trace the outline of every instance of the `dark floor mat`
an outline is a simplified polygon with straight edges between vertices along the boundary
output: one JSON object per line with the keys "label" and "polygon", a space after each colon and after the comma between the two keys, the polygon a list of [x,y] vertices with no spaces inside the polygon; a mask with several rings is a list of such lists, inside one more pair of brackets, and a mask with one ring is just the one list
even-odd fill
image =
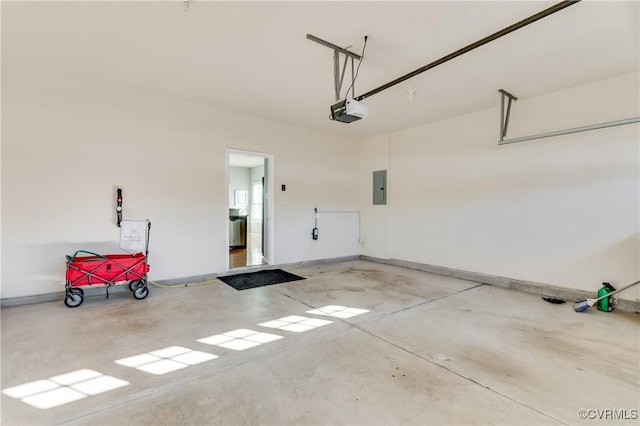
{"label": "dark floor mat", "polygon": [[237,290],[244,290],[252,288],[277,284],[305,279],[306,278],[278,269],[271,270],[264,270],[256,272],[247,273],[225,276],[217,277],[222,281]]}

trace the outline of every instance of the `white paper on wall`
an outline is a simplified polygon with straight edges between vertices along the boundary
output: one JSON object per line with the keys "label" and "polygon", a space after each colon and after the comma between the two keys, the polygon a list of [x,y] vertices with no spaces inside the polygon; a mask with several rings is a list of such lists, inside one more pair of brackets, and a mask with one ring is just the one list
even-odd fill
{"label": "white paper on wall", "polygon": [[146,252],[147,226],[148,222],[144,220],[124,220],[121,222],[120,243],[120,248],[131,253]]}

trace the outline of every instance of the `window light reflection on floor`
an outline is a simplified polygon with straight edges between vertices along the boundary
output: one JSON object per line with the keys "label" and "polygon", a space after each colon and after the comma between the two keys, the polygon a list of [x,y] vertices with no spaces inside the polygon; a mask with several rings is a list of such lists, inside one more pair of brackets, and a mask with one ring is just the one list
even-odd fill
{"label": "window light reflection on floor", "polygon": [[295,332],[302,332],[333,323],[332,321],[317,319],[294,315],[285,317],[279,319],[258,324],[260,326]]}
{"label": "window light reflection on floor", "polygon": [[247,329],[238,329],[232,331],[199,339],[198,342],[214,345],[233,350],[240,351],[247,349],[277,340],[282,339],[282,336],[266,333],[262,333]]}
{"label": "window light reflection on floor", "polygon": [[2,390],[5,395],[18,399],[27,404],[40,409],[48,409],[61,405],[128,385],[126,381],[88,369],[83,369],[41,380],[39,380]]}
{"label": "window light reflection on floor", "polygon": [[197,351],[178,346],[171,346],[162,349],[117,360],[115,362],[120,365],[134,368],[151,374],[160,375],[218,358],[218,356],[209,353]]}
{"label": "window light reflection on floor", "polygon": [[306,311],[307,313],[312,314],[329,316],[344,319],[353,317],[365,313],[370,312],[369,310],[354,308],[347,307],[336,305],[329,305],[324,307],[312,310]]}

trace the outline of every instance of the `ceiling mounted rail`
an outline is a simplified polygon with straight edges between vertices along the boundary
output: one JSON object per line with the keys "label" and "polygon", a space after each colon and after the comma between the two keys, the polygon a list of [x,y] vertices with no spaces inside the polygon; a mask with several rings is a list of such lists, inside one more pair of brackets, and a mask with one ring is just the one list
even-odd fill
{"label": "ceiling mounted rail", "polygon": [[[355,98],[358,101],[365,99],[415,76],[466,53],[519,29],[581,1],[579,0],[567,0],[556,4],[533,15],[479,40],[411,72],[379,87],[369,91]],[[309,33],[306,38],[309,38]]]}
{"label": "ceiling mounted rail", "polygon": [[[533,140],[557,136],[612,127],[636,123],[640,122],[640,117],[635,117],[583,126],[542,133],[509,139],[505,139],[507,135],[507,130],[509,122],[512,101],[516,101],[519,99],[512,94],[502,89],[498,91],[501,95],[500,137],[497,145],[502,145]],[[508,102],[505,115],[505,101],[508,100]]]}
{"label": "ceiling mounted rail", "polygon": [[498,143],[498,145],[502,145],[520,142],[551,137],[599,129],[636,123],[640,123],[640,117],[634,117],[632,118],[612,121],[590,125],[555,131],[510,139],[501,139]]}

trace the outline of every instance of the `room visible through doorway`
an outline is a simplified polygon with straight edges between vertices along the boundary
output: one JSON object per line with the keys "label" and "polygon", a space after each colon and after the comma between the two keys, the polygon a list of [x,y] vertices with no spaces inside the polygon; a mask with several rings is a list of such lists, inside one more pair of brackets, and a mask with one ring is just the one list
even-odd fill
{"label": "room visible through doorway", "polygon": [[228,176],[229,238],[229,269],[263,265],[269,263],[268,254],[268,230],[269,214],[268,209],[270,205],[268,186],[269,164],[269,155],[228,150]]}

